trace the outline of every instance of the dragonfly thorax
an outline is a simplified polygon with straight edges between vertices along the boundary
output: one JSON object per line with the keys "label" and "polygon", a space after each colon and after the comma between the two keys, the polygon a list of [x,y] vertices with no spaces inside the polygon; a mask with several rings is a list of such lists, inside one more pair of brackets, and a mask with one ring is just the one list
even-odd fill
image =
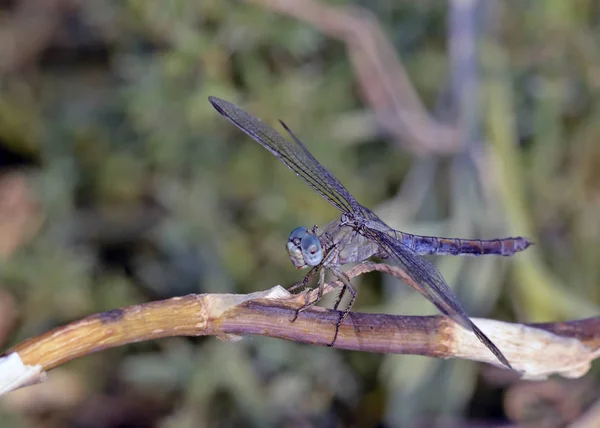
{"label": "dragonfly thorax", "polygon": [[311,231],[304,227],[298,227],[290,233],[287,244],[287,250],[293,264],[299,269],[305,268],[311,266],[317,266],[323,259],[323,252],[321,244],[318,237],[313,230]]}

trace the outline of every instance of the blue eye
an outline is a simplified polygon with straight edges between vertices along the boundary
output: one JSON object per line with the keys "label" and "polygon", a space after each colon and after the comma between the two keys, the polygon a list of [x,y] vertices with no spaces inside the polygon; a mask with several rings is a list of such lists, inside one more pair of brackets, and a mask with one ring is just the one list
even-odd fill
{"label": "blue eye", "polygon": [[291,232],[289,236],[288,241],[292,242],[298,240],[298,243],[307,233],[307,228],[303,227],[297,227]]}
{"label": "blue eye", "polygon": [[303,253],[300,245],[303,237],[307,235],[308,231],[305,227],[297,227],[290,233],[287,244],[287,250],[289,255],[292,262],[296,268],[301,269],[308,267],[304,259]]}
{"label": "blue eye", "polygon": [[291,232],[288,239],[287,248],[288,253],[293,264],[298,268],[304,268],[308,266],[316,266],[323,260],[323,251],[319,240],[317,236],[311,233],[304,227],[298,227]]}
{"label": "blue eye", "polygon": [[319,240],[317,236],[307,233],[301,238],[301,248],[304,261],[308,266],[317,266],[321,262],[323,258],[323,254],[321,245]]}

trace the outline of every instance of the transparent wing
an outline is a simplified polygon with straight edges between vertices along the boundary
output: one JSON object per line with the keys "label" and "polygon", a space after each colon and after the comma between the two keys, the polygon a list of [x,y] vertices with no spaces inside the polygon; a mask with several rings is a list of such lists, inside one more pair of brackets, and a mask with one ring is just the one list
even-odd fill
{"label": "transparent wing", "polygon": [[434,265],[409,248],[385,233],[374,229],[365,228],[362,232],[365,236],[377,242],[382,250],[394,261],[405,267],[407,273],[413,280],[417,289],[443,313],[462,326],[474,332],[480,341],[507,367],[512,368],[507,360],[501,352],[485,334],[471,321],[459,302],[457,297]]}
{"label": "transparent wing", "polygon": [[293,142],[288,141],[280,134],[268,125],[231,103],[212,96],[208,98],[216,110],[240,129],[259,143],[279,159],[323,197],[341,211],[349,213],[363,213],[363,208],[340,182],[314,158],[302,143],[282,121],[281,123],[292,138]]}

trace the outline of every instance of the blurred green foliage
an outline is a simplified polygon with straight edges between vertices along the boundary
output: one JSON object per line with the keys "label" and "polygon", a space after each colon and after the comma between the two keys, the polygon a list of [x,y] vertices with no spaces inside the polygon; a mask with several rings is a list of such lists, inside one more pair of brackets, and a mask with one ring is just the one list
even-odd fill
{"label": "blurred green foliage", "polygon": [[[596,140],[600,134],[600,9],[595,1],[493,1],[479,39],[483,170],[457,156],[414,156],[374,128],[344,142],[336,131],[346,114],[366,115],[368,110],[344,46],[304,23],[253,4],[229,1],[130,1],[55,3],[60,12],[55,27],[41,40],[30,41],[39,48],[16,52],[0,69],[0,147],[25,159],[30,167],[23,169],[39,203],[45,222],[35,238],[0,265],[0,284],[17,297],[21,319],[11,343],[92,313],[169,296],[205,292],[250,292],[295,282],[301,276],[288,261],[284,249],[288,232],[298,225],[325,224],[338,214],[267,152],[224,121],[207,102],[209,94],[232,101],[273,125],[282,118],[361,203],[381,211],[391,225],[413,233],[456,235],[532,234],[537,243],[535,250],[510,260],[444,258],[438,265],[473,315],[520,321],[552,321],[592,315],[600,302],[600,145]],[[54,420],[55,426],[242,426],[411,426],[472,417],[497,423],[520,412],[507,405],[499,391],[519,388],[519,381],[492,382],[483,367],[469,362],[343,352],[263,338],[248,338],[236,344],[209,339],[176,338],[109,350],[64,366],[87,386],[79,401],[67,411],[31,415],[0,407],[0,418],[13,427]],[[442,96],[448,79],[447,2],[361,2],[379,21],[407,69],[417,92],[432,111]],[[368,277],[356,282],[363,284],[356,309],[397,313],[435,313],[432,306],[388,278]],[[0,12],[0,18],[18,33],[21,2],[14,1]],[[588,374],[590,390],[598,393],[598,373]],[[551,415],[565,423],[550,410],[533,415],[534,423]],[[476,186],[487,188],[488,200],[478,199]],[[93,400],[112,396],[122,407]],[[5,171],[15,167],[0,161]]]}

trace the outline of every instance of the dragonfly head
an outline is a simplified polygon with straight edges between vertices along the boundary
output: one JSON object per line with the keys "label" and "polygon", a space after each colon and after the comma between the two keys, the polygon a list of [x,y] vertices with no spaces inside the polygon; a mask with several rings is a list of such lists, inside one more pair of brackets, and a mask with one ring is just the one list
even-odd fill
{"label": "dragonfly head", "polygon": [[289,236],[287,244],[287,250],[293,264],[299,269],[317,265],[323,260],[323,251],[319,240],[317,236],[303,227],[299,227],[294,229]]}

